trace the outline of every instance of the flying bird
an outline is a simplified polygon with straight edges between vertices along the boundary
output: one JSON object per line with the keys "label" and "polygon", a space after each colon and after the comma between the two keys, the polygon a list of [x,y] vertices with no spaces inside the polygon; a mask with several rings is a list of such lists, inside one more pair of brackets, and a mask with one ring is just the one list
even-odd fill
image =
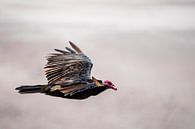
{"label": "flying bird", "polygon": [[73,43],[69,41],[70,45],[73,48],[66,47],[66,50],[53,49],[57,52],[51,53],[47,58],[47,63],[44,68],[45,73],[48,81],[48,84],[44,85],[34,85],[30,86],[26,85],[15,88],[17,89],[19,93],[23,94],[34,93],[44,93],[44,94],[53,96],[66,98],[71,99],[85,99],[91,96],[95,96],[99,94],[108,89],[118,90],[115,86],[111,81],[107,80],[104,81],[96,79],[93,75],[91,78],[91,70],[93,66],[93,65],[89,57],[88,57],[82,52],[80,48]]}

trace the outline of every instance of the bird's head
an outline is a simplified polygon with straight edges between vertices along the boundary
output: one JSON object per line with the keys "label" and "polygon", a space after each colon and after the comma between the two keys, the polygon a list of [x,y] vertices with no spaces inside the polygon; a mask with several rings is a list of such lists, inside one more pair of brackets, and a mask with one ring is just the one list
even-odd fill
{"label": "bird's head", "polygon": [[105,80],[103,83],[105,87],[109,88],[107,89],[112,89],[116,91],[117,89],[114,84],[110,81],[109,80]]}

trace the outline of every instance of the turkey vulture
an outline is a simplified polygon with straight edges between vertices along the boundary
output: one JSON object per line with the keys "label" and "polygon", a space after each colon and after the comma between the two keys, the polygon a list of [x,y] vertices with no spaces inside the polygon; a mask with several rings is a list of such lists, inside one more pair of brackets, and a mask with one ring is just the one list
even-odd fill
{"label": "turkey vulture", "polygon": [[49,84],[45,85],[22,86],[15,88],[17,89],[19,93],[23,94],[30,93],[44,93],[48,95],[72,99],[85,99],[91,96],[94,96],[99,94],[107,89],[110,89],[117,90],[117,89],[112,82],[107,80],[105,81],[99,80],[94,77],[91,78],[91,70],[93,65],[91,61],[80,49],[80,48],[73,43],[69,41],[71,48],[66,47],[66,50],[53,49],[58,53],[51,53],[47,58],[47,63],[44,69]]}

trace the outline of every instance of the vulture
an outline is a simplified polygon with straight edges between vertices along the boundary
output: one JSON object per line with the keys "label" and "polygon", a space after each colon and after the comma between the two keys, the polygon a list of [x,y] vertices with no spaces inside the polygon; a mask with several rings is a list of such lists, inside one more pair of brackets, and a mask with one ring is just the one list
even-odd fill
{"label": "vulture", "polygon": [[53,49],[57,52],[51,53],[47,58],[47,63],[44,68],[45,74],[48,81],[48,84],[44,85],[26,85],[15,88],[17,89],[19,93],[23,94],[34,93],[43,93],[47,95],[71,99],[76,99],[80,100],[85,99],[91,96],[95,96],[99,94],[108,89],[118,90],[115,86],[111,81],[107,80],[104,81],[97,79],[93,76],[91,78],[91,70],[93,66],[93,65],[89,57],[88,57],[82,52],[80,48],[73,43],[69,41],[70,45],[73,48],[66,47],[66,50]]}

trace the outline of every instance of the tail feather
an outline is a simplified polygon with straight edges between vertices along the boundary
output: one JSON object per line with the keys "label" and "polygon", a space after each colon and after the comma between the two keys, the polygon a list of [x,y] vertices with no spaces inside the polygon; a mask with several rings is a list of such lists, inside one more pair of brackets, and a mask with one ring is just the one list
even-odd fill
{"label": "tail feather", "polygon": [[17,91],[22,94],[31,93],[42,93],[44,88],[42,88],[46,85],[36,85],[32,86],[21,86],[16,88],[15,90],[19,90]]}

